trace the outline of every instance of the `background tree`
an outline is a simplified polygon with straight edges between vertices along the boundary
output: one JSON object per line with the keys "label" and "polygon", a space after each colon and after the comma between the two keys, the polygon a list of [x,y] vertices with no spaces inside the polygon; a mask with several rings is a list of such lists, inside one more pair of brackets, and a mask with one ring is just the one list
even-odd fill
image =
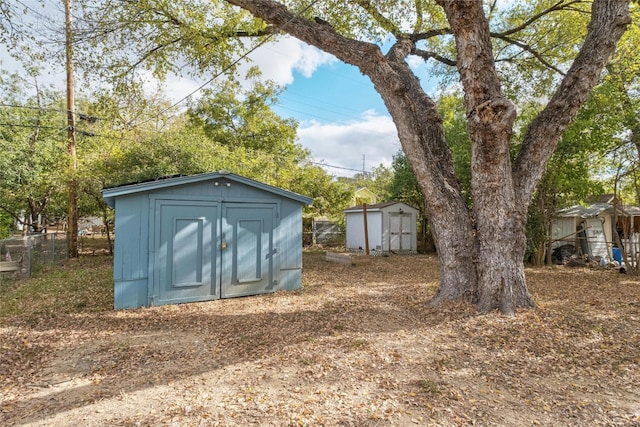
{"label": "background tree", "polygon": [[298,160],[309,154],[299,145],[295,143],[297,127],[297,123],[291,119],[283,119],[275,114],[269,107],[278,102],[277,96],[283,90],[270,81],[265,82],[259,81],[260,73],[255,67],[248,73],[245,85],[249,84],[249,88],[244,88],[235,78],[227,79],[212,88],[203,88],[201,95],[188,112],[189,122],[194,126],[202,128],[208,138],[232,150],[241,147],[257,151],[264,151]]}
{"label": "background tree", "polygon": [[12,217],[5,212],[0,210],[0,239],[4,239],[12,235],[14,230]]}
{"label": "background tree", "polygon": [[203,89],[203,94],[187,112],[189,130],[203,133],[208,142],[204,144],[216,155],[208,170],[224,169],[314,198],[313,206],[305,208],[305,214],[312,216],[325,216],[336,220],[348,203],[348,191],[342,184],[335,182],[321,169],[311,162],[309,152],[296,142],[297,123],[289,119],[285,120],[274,113],[269,106],[278,102],[277,96],[283,90],[270,81],[263,82],[258,79],[260,73],[255,69],[251,69],[247,77],[249,87],[244,87],[235,79],[226,80],[212,89]]}
{"label": "background tree", "polygon": [[40,232],[47,219],[60,218],[60,212],[53,212],[50,208],[51,201],[63,191],[65,156],[65,137],[63,99],[55,92],[40,88],[37,83],[33,84],[36,96],[26,95],[28,83],[16,75],[2,75],[0,79],[0,91],[5,105],[0,108],[0,152],[0,168],[2,175],[0,182],[0,209],[29,232]]}
{"label": "background tree", "polygon": [[314,198],[314,205],[305,209],[305,215],[335,217],[347,205],[348,191],[310,161],[308,152],[295,142],[296,123],[276,117],[267,105],[276,101],[277,88],[270,83],[261,83],[251,88],[241,89],[236,82],[231,81],[209,90],[184,115],[176,116],[167,109],[169,102],[157,94],[147,94],[138,87],[132,89],[136,94],[109,91],[95,96],[95,100],[81,104],[86,118],[78,128],[81,154],[79,165],[82,189],[87,198],[80,201],[82,213],[97,212],[102,216],[110,215],[100,193],[103,187],[148,180],[166,176],[195,174],[224,169]]}
{"label": "background tree", "polygon": [[306,217],[317,218],[328,218],[333,222],[341,225],[344,221],[343,210],[350,206],[354,188],[350,185],[341,180],[336,180],[320,167],[310,162],[303,162],[302,166],[297,170],[295,175],[288,186],[288,188],[300,194],[313,198],[313,206],[305,206],[303,212]]}
{"label": "background tree", "polygon": [[640,161],[640,58],[636,53],[637,47],[640,42],[640,22],[635,21],[624,35],[614,58],[607,68],[607,73],[603,83],[594,93],[593,102],[600,110],[600,115],[596,116],[597,122],[591,129],[603,127],[609,132],[610,141],[616,145],[611,151],[617,159],[621,159],[625,165],[622,170],[622,179],[619,187],[623,194],[629,194],[628,199],[640,204],[640,186],[638,181]]}
{"label": "background tree", "polygon": [[468,205],[472,205],[471,184],[472,179],[471,164],[471,142],[468,133],[463,93],[446,91],[437,98],[438,109],[443,121],[444,132],[450,148],[452,157],[454,171],[459,180],[461,192]]}
{"label": "background tree", "polygon": [[[546,254],[547,262],[551,260],[551,224],[553,215],[558,209],[572,204],[586,202],[589,197],[607,192],[616,193],[622,200],[640,202],[637,196],[638,145],[633,141],[640,141],[638,122],[640,115],[640,99],[638,95],[640,62],[637,55],[633,54],[640,39],[639,23],[634,21],[620,41],[617,52],[606,68],[603,82],[596,87],[578,114],[575,122],[565,132],[539,186],[533,203],[531,207],[527,233],[529,259],[536,264],[541,264]],[[526,123],[542,106],[534,104],[524,106],[521,118],[525,123],[520,128],[525,128]]]}
{"label": "background tree", "polygon": [[[605,155],[615,144],[614,135],[610,133],[612,128],[599,121],[599,117],[603,117],[603,109],[594,94],[578,114],[576,120],[563,135],[542,179],[538,187],[529,210],[529,217],[527,225],[527,259],[535,265],[551,262],[551,227],[554,216],[559,209],[570,205],[584,202],[590,197],[605,192],[603,182],[597,179],[596,171],[605,164]],[[526,129],[527,121],[534,117],[542,107],[538,104],[523,105],[523,112],[520,119],[523,124],[521,128]]]}
{"label": "background tree", "polygon": [[0,0],[0,39],[4,44],[7,40],[7,34],[11,34],[12,16],[14,12],[9,2],[5,0]]}
{"label": "background tree", "polygon": [[[361,188],[366,188],[376,195],[378,202],[384,202],[392,199],[389,189],[390,184],[393,179],[393,170],[385,165],[381,164],[372,168],[371,172],[358,172],[352,177],[340,177],[339,180],[351,187],[351,191],[354,192]],[[355,203],[352,199],[351,204]]]}

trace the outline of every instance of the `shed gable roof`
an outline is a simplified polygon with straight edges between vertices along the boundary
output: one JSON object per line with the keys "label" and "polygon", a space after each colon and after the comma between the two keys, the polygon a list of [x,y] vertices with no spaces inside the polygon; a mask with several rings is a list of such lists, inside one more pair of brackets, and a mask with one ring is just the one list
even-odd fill
{"label": "shed gable roof", "polygon": [[295,201],[307,205],[313,204],[313,199],[293,192],[269,185],[223,170],[222,171],[186,176],[181,176],[125,185],[103,189],[102,193],[106,203],[111,207],[115,207],[115,198],[122,196],[151,191],[174,186],[190,184],[223,178],[235,182],[239,183]]}
{"label": "shed gable roof", "polygon": [[[417,209],[404,203],[395,201],[387,202],[372,204],[366,206],[367,211],[378,211],[390,206],[397,205],[401,205],[404,207],[417,211]],[[344,210],[345,213],[349,213],[362,212],[363,210],[363,205],[358,205]]]}

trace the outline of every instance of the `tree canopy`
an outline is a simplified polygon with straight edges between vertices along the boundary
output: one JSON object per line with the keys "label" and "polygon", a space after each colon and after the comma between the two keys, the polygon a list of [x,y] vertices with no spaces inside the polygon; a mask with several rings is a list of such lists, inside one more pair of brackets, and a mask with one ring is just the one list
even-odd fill
{"label": "tree canopy", "polygon": [[[60,190],[60,184],[66,176],[66,153],[64,149],[64,140],[61,136],[65,130],[60,119],[64,116],[63,102],[58,93],[49,89],[39,87],[37,82],[29,83],[17,75],[0,75],[0,92],[3,96],[3,105],[0,109],[0,152],[0,168],[2,175],[0,182],[0,209],[22,227],[28,230],[39,231],[42,216],[56,217],[55,203],[51,204]],[[35,86],[35,96],[30,96],[26,88],[31,85]]]}

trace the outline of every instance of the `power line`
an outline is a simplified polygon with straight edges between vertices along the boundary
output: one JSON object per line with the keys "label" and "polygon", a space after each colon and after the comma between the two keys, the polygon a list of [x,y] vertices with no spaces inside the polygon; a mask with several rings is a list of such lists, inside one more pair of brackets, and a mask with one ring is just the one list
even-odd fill
{"label": "power line", "polygon": [[[307,159],[302,159],[298,162],[311,164],[325,168],[329,168],[353,172],[369,174],[370,172],[364,170],[329,164],[324,162],[318,162]],[[97,137],[134,143],[141,143],[141,141],[119,136],[108,135],[85,131],[80,129],[75,130],[80,134],[89,137]],[[271,152],[267,150],[263,150],[247,147],[242,147],[241,150],[256,155],[266,155],[276,160],[289,160],[288,156]],[[164,135],[161,131],[155,130],[149,130],[153,133],[160,135]],[[222,147],[228,148],[230,147],[220,143]],[[214,141],[211,141],[215,144],[219,144]]]}
{"label": "power line", "polygon": [[[267,36],[257,44],[238,58],[231,64],[187,95],[168,107],[138,123],[128,122],[132,127],[136,127],[155,119],[159,117],[166,112],[180,104],[212,82],[228,70],[257,49],[263,46],[273,38],[275,33]],[[360,170],[338,166],[317,162],[312,162],[319,166],[357,172],[361,172]],[[316,4],[319,0],[314,0],[297,14],[303,13]],[[358,81],[334,72],[340,78],[348,79],[355,83],[363,84]],[[92,132],[81,132],[87,136],[99,136]],[[320,107],[316,107],[323,110],[335,113],[337,111]],[[31,9],[36,15],[46,19],[46,17]],[[324,118],[324,120],[340,124],[341,122]],[[310,116],[322,117],[312,114],[304,113]],[[297,111],[286,107],[281,106],[281,108]],[[372,132],[382,134],[382,132],[371,130]],[[62,112],[66,110],[57,110]],[[74,114],[83,114],[74,112]],[[103,134],[102,137],[108,137]],[[299,103],[301,101],[293,101]]]}
{"label": "power line", "polygon": [[[51,108],[34,106],[30,106],[20,105],[14,104],[0,103],[0,107],[6,108],[27,109],[40,111],[47,112],[53,112],[68,113],[68,110],[64,109]],[[84,120],[88,121],[92,123],[98,120],[105,120],[105,119],[75,111],[71,112],[80,118],[80,120]]]}
{"label": "power line", "polygon": [[[358,116],[344,114],[343,112],[332,109],[333,107],[337,107],[338,109],[343,111],[347,110],[353,113],[360,114],[361,110],[354,108],[350,108],[343,105],[334,104],[311,97],[307,95],[303,95],[287,88],[279,98],[290,102],[312,107],[329,112],[340,114],[344,116],[360,119]],[[310,102],[303,102],[292,98],[298,97],[306,100]],[[318,105],[323,104],[327,107],[332,107],[332,108],[325,108]]]}
{"label": "power line", "polygon": [[27,4],[23,1],[17,0],[15,0],[17,4],[19,4],[26,11],[28,11],[32,14],[46,21],[50,21],[50,16],[48,16],[40,12]]}
{"label": "power line", "polygon": [[67,130],[67,127],[62,128],[58,127],[42,125],[30,125],[11,123],[6,123],[0,122],[0,126],[18,127],[27,128],[47,129],[51,129],[61,131],[63,131]]}
{"label": "power line", "polygon": [[[324,168],[328,168],[352,172],[369,174],[372,173],[364,170],[329,164],[328,163],[312,161],[308,159],[301,159],[298,163],[306,163],[315,165]],[[134,143],[143,143],[139,140],[136,140],[119,136],[108,135],[85,131],[80,129],[76,129],[77,133],[87,137],[96,137],[127,142]],[[247,147],[242,147],[243,151],[256,155],[266,155],[276,160],[290,160],[287,156],[274,153],[264,150],[260,150]],[[38,125],[27,125],[11,123],[6,123],[0,122],[0,126],[47,129],[54,130],[61,132],[68,129],[50,126]],[[152,131],[161,135],[162,135],[162,132],[158,131]],[[224,147],[229,148],[228,146],[222,145]]]}
{"label": "power line", "polygon": [[309,162],[315,165],[337,169],[343,170],[352,171],[360,173],[370,173],[361,169],[357,169],[339,166],[318,162]]}
{"label": "power line", "polygon": [[[134,127],[136,127],[155,119],[164,113],[180,104],[209,84],[229,69],[258,48],[265,45],[274,36],[273,34],[268,36],[258,44],[241,56],[224,70],[220,72],[215,76],[202,84],[196,89],[170,106],[160,111],[137,123],[132,120],[129,124]],[[313,106],[317,109],[327,111],[327,112],[340,114],[337,110],[321,106],[317,100],[300,94],[290,93],[284,95],[285,99],[291,96],[308,99],[312,103],[305,103],[298,100],[291,100],[294,104],[309,105]],[[282,105],[275,105],[275,107],[305,115],[309,117],[315,117],[330,123],[343,124],[349,124],[347,122],[328,118],[321,115],[311,113]],[[364,86],[369,86],[364,83],[334,71],[329,71],[339,78],[349,80]],[[319,0],[315,0],[303,9],[300,14],[312,7]],[[35,9],[27,7],[35,14],[44,19],[49,18],[37,12]],[[355,119],[362,119],[352,114],[343,114],[343,116]],[[97,120],[95,119],[107,120],[102,118],[85,115],[84,116],[90,120]],[[385,135],[384,133],[370,128],[367,132]],[[287,54],[268,47],[266,48],[285,56]],[[324,105],[330,107],[337,106],[325,102]],[[73,114],[78,114],[83,120],[83,114],[75,112]],[[48,109],[44,111],[65,111],[59,110]],[[21,3],[26,6],[22,1]]]}

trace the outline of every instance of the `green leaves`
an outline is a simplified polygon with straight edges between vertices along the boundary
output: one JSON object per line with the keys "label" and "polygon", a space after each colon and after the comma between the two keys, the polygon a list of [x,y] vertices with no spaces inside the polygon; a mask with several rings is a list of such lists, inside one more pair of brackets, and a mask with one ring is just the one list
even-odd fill
{"label": "green leaves", "polygon": [[[171,73],[180,75],[184,73],[215,74],[228,69],[233,70],[232,62],[237,58],[236,52],[246,50],[248,46],[236,36],[241,29],[244,34],[257,34],[265,29],[264,23],[241,10],[222,2],[199,0],[186,3],[161,0],[145,0],[141,1],[121,1],[81,2],[82,13],[77,25],[80,43],[89,45],[90,49],[79,49],[76,60],[86,73],[117,80],[129,78],[142,71],[149,71],[160,79]],[[101,55],[93,54],[100,49]]]}
{"label": "green leaves", "polygon": [[295,144],[297,124],[293,121],[280,118],[270,109],[270,105],[277,102],[277,96],[280,90],[272,82],[262,82],[258,80],[259,75],[254,74],[250,81],[251,87],[245,90],[238,81],[230,80],[220,84],[214,89],[203,89],[202,96],[188,112],[189,122],[191,126],[201,127],[207,136],[213,140],[232,149],[239,147],[249,148],[253,150],[264,150],[280,156],[290,156],[298,160],[306,156],[306,152]]}
{"label": "green leaves", "polygon": [[146,93],[134,85],[129,92],[104,92],[92,102],[85,101],[83,107],[88,114],[100,118],[94,123],[82,123],[82,129],[87,135],[80,140],[80,182],[86,196],[81,204],[88,213],[106,209],[100,195],[100,190],[104,187],[159,178],[178,174],[187,175],[225,169],[235,173],[312,197],[316,202],[307,212],[333,217],[344,208],[348,195],[343,185],[335,182],[320,168],[313,165],[308,158],[308,151],[295,142],[297,124],[274,114],[270,107],[281,90],[269,82],[260,82],[257,78],[248,88],[233,79],[205,91],[186,113],[172,116],[168,101],[162,97]]}
{"label": "green leaves", "polygon": [[57,93],[44,89],[36,88],[36,96],[30,97],[27,93],[27,82],[14,75],[0,79],[0,91],[5,105],[0,108],[0,161],[0,208],[17,220],[26,213],[26,222],[37,226],[38,215],[45,214],[50,201],[61,190],[66,177],[66,138],[65,115],[61,98]]}

